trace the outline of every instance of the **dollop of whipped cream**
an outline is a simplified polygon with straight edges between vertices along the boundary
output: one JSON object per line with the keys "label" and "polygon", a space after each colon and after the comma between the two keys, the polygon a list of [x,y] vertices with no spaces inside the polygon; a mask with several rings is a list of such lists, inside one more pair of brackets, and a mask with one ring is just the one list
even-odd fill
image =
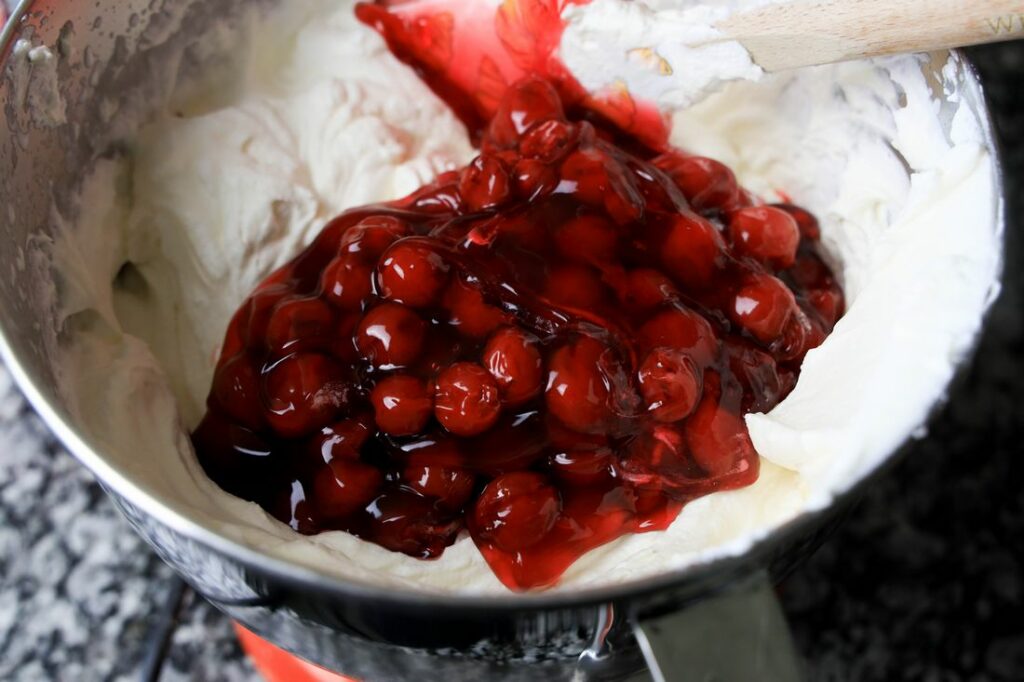
{"label": "dollop of whipped cream", "polygon": [[[351,3],[291,0],[222,36],[235,57],[205,83],[180,83],[181,93],[162,113],[123,134],[130,142],[120,157],[100,160],[85,178],[76,205],[55,214],[54,264],[65,331],[60,366],[66,398],[76,420],[100,452],[143,489],[191,519],[262,552],[350,580],[395,588],[466,593],[504,591],[468,537],[462,537],[436,561],[426,563],[337,532],[301,537],[254,505],[226,494],[205,477],[186,435],[199,419],[228,317],[255,284],[306,245],[327,220],[350,206],[402,196],[441,170],[467,161],[473,155],[464,128],[415,75],[389,54],[379,37],[353,20]],[[698,105],[685,110],[691,54],[676,50],[671,27],[689,25],[687,2],[600,0],[570,11],[561,56],[585,86],[598,88],[611,77],[641,86],[675,114],[673,143],[734,167],[742,183],[771,201],[787,195],[821,217],[825,243],[845,282],[850,311],[822,347],[809,354],[795,392],[769,414],[748,416],[752,438],[763,459],[760,479],[745,489],[710,495],[688,505],[668,531],[628,536],[589,553],[571,567],[555,590],[627,581],[737,552],[802,512],[820,507],[875,467],[923,423],[973,341],[997,287],[1000,236],[993,161],[986,150],[982,122],[954,90],[937,99],[929,66],[916,57],[860,62],[764,77],[732,49],[713,53],[759,81],[731,83]],[[653,83],[627,50],[625,73],[584,61],[588,50],[629,43],[667,58],[674,74]]]}
{"label": "dollop of whipped cream", "polygon": [[566,25],[558,56],[583,86],[590,92],[610,91],[623,86],[636,97],[653,102],[663,109],[681,110],[705,98],[729,82],[737,80],[759,80],[764,74],[741,43],[726,38],[715,26],[735,11],[753,8],[773,0],[735,0],[707,3],[648,0],[633,2],[618,0],[594,0],[588,4],[567,6],[562,15]]}

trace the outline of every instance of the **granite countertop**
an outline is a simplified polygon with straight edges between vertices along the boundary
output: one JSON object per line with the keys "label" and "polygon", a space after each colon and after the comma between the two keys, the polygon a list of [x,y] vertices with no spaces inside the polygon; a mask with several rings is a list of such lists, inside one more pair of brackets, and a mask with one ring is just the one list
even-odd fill
{"label": "granite countertop", "polygon": [[[983,74],[1003,145],[1010,218],[1006,284],[974,364],[926,440],[871,488],[839,533],[783,584],[779,593],[812,680],[922,680],[937,681],[1024,680],[1024,311],[1024,203],[1024,44],[975,48],[969,52]],[[257,676],[239,648],[228,620],[185,588],[129,529],[89,474],[56,443],[0,368],[0,680],[251,680]]]}

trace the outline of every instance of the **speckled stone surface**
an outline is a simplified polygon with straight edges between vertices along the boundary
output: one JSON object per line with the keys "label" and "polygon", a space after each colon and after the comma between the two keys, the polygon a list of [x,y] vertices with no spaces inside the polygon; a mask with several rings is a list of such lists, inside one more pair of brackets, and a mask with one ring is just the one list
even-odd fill
{"label": "speckled stone surface", "polygon": [[[870,489],[841,532],[781,586],[782,601],[812,680],[926,680],[934,682],[1024,680],[1024,312],[1024,254],[1020,232],[1024,224],[1024,45],[982,47],[971,51],[986,83],[1004,148],[1010,219],[1007,283],[974,365],[926,441]],[[135,537],[92,479],[50,436],[0,368],[0,680],[89,680],[246,681],[257,677],[237,645],[229,622],[202,600],[186,591],[159,667],[151,667],[161,619],[174,614],[168,602],[179,587],[171,572]]]}
{"label": "speckled stone surface", "polygon": [[[55,443],[45,427],[16,392],[5,369],[0,367],[0,626],[0,680],[138,680],[152,646],[155,620],[166,608],[168,596],[175,585],[173,574],[132,532],[89,474]],[[256,679],[233,638],[229,623],[207,605],[188,599],[159,680],[239,680]],[[223,660],[236,662],[225,670]]]}

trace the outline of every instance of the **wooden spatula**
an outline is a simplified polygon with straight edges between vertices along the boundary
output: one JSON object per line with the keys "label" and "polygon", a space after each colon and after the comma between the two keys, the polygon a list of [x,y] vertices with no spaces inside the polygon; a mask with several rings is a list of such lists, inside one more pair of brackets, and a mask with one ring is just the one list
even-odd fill
{"label": "wooden spatula", "polygon": [[737,40],[749,51],[757,64],[769,72],[867,57],[926,51],[1008,40],[1024,37],[1024,0],[790,0],[735,14],[715,27],[726,35],[721,40]]}

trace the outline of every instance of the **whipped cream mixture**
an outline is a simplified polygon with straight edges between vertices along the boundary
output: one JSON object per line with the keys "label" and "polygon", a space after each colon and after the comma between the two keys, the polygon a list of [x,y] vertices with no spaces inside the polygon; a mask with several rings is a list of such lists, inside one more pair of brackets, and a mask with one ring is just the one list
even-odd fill
{"label": "whipped cream mixture", "polygon": [[[348,207],[398,197],[474,155],[464,129],[440,101],[385,49],[382,39],[352,18],[352,3],[293,0],[224,36],[234,55],[231,68],[217,70],[209,83],[186,85],[162,114],[129,134],[125,154],[99,161],[83,183],[77,205],[60,216],[53,254],[65,330],[61,367],[67,400],[96,447],[143,489],[187,516],[260,551],[356,581],[433,591],[504,592],[467,535],[434,562],[419,561],[337,531],[302,537],[255,505],[230,496],[207,479],[195,460],[187,433],[200,419],[222,336],[233,311],[262,277],[294,256],[330,218]],[[683,2],[598,0],[593,5],[570,9],[561,56],[588,88],[616,79],[670,109],[680,109],[713,84],[743,77],[697,105],[675,113],[674,143],[685,149],[717,158],[736,170],[742,184],[772,201],[786,194],[821,217],[825,244],[845,284],[850,310],[823,346],[809,354],[795,392],[768,414],[747,417],[753,441],[763,458],[760,479],[749,488],[706,496],[688,505],[668,531],[629,536],[590,552],[569,569],[555,590],[626,581],[744,550],[758,538],[804,511],[822,507],[878,464],[923,424],[974,339],[997,288],[1000,230],[993,161],[984,147],[983,122],[916,57],[860,62],[764,77],[736,44],[701,52],[673,47],[673,28],[686,25],[703,32],[730,4],[710,10]],[[654,41],[669,70],[656,77],[639,61]],[[598,64],[585,57],[599,47],[612,57]]]}
{"label": "whipped cream mixture", "polygon": [[594,0],[586,5],[570,5],[563,14],[566,24],[560,48],[560,58],[588,91],[607,91],[624,84],[630,92],[669,110],[683,109],[710,95],[728,82],[741,79],[759,80],[764,73],[739,42],[726,40],[714,26],[734,12],[748,10],[773,0],[728,0],[708,3],[667,0],[645,0],[639,3],[620,0]]}

